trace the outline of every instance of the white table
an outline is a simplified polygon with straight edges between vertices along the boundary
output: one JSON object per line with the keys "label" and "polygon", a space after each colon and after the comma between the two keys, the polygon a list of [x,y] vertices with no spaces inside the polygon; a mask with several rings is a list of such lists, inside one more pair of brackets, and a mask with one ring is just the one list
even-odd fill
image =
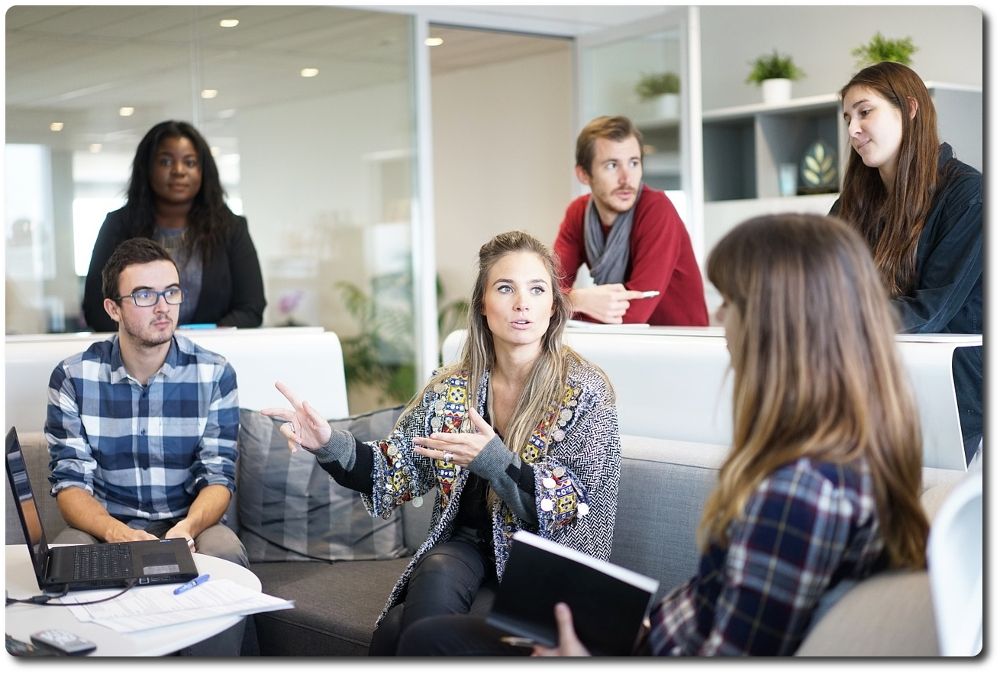
{"label": "white table", "polygon": [[[80,622],[67,607],[55,603],[43,606],[28,604],[11,604],[5,608],[5,631],[21,641],[29,642],[32,633],[48,628],[60,628],[76,634],[98,645],[92,656],[156,656],[169,654],[213,636],[236,624],[243,616],[227,616],[129,633],[120,633],[93,623]],[[5,553],[6,571],[5,588],[10,597],[25,598],[40,594],[25,544],[6,545]],[[214,578],[227,578],[255,591],[261,591],[260,580],[249,570],[224,560],[194,552],[194,557],[199,573],[208,573]],[[88,592],[71,592],[70,596],[85,596]]]}

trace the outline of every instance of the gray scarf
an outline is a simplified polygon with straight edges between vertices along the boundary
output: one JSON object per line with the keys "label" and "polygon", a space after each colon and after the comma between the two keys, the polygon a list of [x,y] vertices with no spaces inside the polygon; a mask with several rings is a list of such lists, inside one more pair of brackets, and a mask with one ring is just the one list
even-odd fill
{"label": "gray scarf", "polygon": [[600,285],[618,283],[624,283],[627,269],[630,261],[630,236],[633,223],[634,213],[644,186],[639,184],[637,196],[632,208],[616,217],[606,239],[593,197],[589,199],[585,213],[584,233],[587,263],[595,284]]}

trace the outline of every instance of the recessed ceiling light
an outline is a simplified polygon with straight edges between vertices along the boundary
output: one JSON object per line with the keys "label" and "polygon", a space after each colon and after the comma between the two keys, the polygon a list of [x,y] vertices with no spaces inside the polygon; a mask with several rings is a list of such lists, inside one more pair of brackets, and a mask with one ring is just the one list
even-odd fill
{"label": "recessed ceiling light", "polygon": [[135,108],[130,106],[124,106],[119,108],[119,115],[123,117],[129,117],[133,115],[135,111]]}
{"label": "recessed ceiling light", "polygon": [[225,28],[233,28],[239,25],[239,19],[222,19],[219,23],[220,27]]}
{"label": "recessed ceiling light", "polygon": [[306,68],[302,68],[300,72],[301,77],[306,78],[316,77],[319,73],[319,68],[308,67]]}
{"label": "recessed ceiling light", "polygon": [[102,149],[102,143],[93,143],[89,145],[89,151],[94,154],[100,153]]}
{"label": "recessed ceiling light", "polygon": [[201,92],[201,97],[204,99],[214,99],[218,94],[218,90],[214,89],[203,89]]}
{"label": "recessed ceiling light", "polygon": [[429,37],[425,39],[425,45],[430,47],[434,47],[439,46],[444,44],[444,39],[439,37]]}
{"label": "recessed ceiling light", "polygon": [[64,122],[60,122],[52,122],[49,127],[51,131],[55,132],[59,132],[63,130],[64,126]]}

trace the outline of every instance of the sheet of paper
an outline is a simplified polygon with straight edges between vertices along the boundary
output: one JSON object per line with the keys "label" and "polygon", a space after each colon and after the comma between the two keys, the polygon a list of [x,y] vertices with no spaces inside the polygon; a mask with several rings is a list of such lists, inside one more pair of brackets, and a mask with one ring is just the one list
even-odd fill
{"label": "sheet of paper", "polygon": [[[76,601],[90,601],[101,598],[99,594],[90,592],[73,598],[64,598],[60,601],[69,607],[76,617],[83,622],[93,622],[120,632],[131,632],[226,615],[243,615],[295,607],[293,602],[254,591],[227,579],[209,581],[178,595],[172,594],[177,585],[163,585],[131,589],[120,597],[106,602],[91,605],[75,606]],[[114,592],[101,592],[107,596]]]}

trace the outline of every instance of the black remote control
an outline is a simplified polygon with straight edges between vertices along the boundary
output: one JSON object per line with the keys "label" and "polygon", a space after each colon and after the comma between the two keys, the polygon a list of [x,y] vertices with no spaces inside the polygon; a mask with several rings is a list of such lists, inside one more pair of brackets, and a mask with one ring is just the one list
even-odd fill
{"label": "black remote control", "polygon": [[47,629],[32,634],[31,639],[34,644],[43,646],[65,655],[84,655],[96,650],[96,644],[67,631],[58,629]]}

